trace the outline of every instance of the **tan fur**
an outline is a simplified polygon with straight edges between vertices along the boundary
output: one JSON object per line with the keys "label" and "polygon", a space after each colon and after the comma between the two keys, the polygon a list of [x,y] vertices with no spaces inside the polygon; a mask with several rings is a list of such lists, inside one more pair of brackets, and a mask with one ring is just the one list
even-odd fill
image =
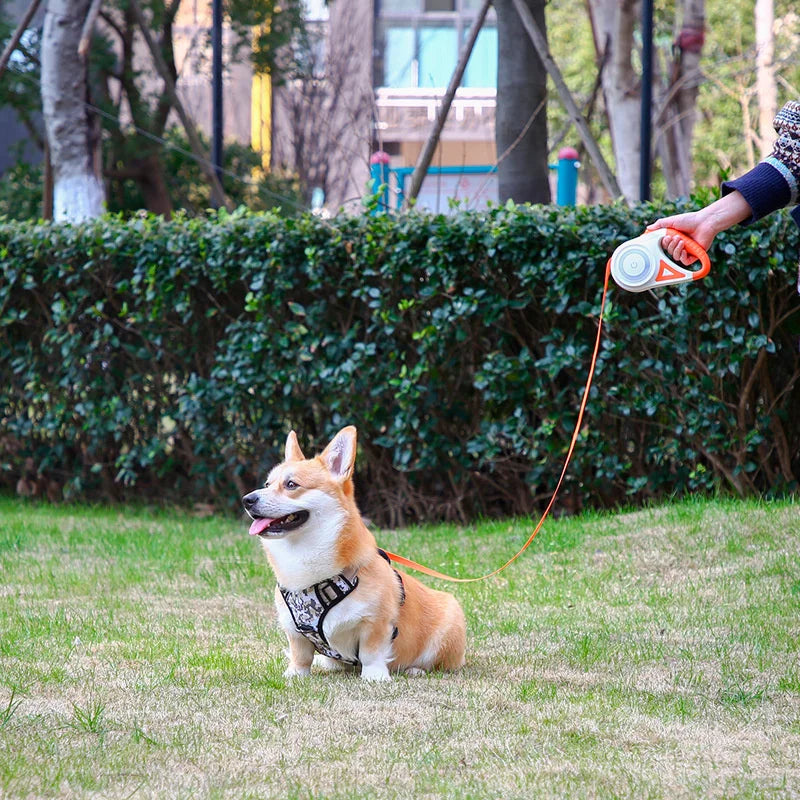
{"label": "tan fur", "polygon": [[[325,631],[332,645],[343,654],[348,643],[356,643],[363,677],[379,680],[388,677],[388,671],[441,669],[454,670],[464,665],[465,638],[465,618],[457,601],[451,594],[431,589],[412,576],[402,574],[405,602],[401,605],[401,587],[394,570],[378,553],[376,541],[362,520],[355,501],[352,475],[356,445],[356,429],[349,426],[338,433],[321,455],[305,460],[293,431],[287,437],[284,462],[272,470],[264,488],[244,497],[252,516],[272,516],[258,509],[280,509],[281,515],[297,509],[312,510],[307,523],[278,539],[265,538],[261,540],[279,585],[297,591],[351,569],[358,571],[358,587],[326,617]],[[276,591],[276,608],[290,645],[289,675],[307,675],[315,651],[308,640],[295,630],[280,593]],[[396,626],[399,635],[391,641]],[[329,633],[328,620],[334,628]]]}

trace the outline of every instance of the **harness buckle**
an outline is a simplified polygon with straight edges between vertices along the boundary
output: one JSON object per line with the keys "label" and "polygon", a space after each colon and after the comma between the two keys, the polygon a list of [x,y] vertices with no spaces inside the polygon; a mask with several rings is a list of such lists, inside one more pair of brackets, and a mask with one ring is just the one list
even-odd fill
{"label": "harness buckle", "polygon": [[336,583],[331,580],[327,580],[317,585],[317,589],[320,599],[324,605],[333,605],[344,597],[345,594]]}

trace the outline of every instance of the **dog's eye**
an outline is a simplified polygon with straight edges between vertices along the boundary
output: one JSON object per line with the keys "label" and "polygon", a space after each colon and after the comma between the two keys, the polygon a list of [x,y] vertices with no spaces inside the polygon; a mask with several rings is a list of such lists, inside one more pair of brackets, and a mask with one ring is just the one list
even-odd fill
{"label": "dog's eye", "polygon": [[285,488],[289,490],[293,490],[299,488],[299,485],[292,480],[287,480],[285,483]]}

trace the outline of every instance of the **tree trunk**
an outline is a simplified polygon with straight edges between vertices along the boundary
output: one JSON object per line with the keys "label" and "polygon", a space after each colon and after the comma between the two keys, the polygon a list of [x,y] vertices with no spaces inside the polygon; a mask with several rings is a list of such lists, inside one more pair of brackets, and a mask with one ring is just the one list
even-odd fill
{"label": "tree trunk", "polygon": [[630,203],[639,199],[640,157],[641,85],[640,76],[634,71],[632,57],[634,42],[634,33],[639,7],[637,0],[587,0],[593,32],[598,64],[605,63],[602,73],[603,92],[616,163],[616,172],[621,192]]}
{"label": "tree trunk", "polygon": [[756,0],[755,7],[756,63],[756,86],[759,116],[758,134],[760,155],[763,159],[770,154],[774,140],[773,121],[777,111],[777,90],[774,61],[774,0]]}
{"label": "tree trunk", "polygon": [[[151,54],[157,71],[163,80],[166,97],[162,102],[169,102],[176,112],[184,128],[193,154],[207,178],[210,186],[212,199],[219,207],[223,206],[232,212],[233,207],[223,188],[219,177],[203,148],[194,122],[187,112],[176,91],[175,78],[163,53],[154,39],[151,27],[143,13],[138,0],[128,0],[128,6],[133,13],[137,24]],[[169,39],[171,45],[171,27]]]}
{"label": "tree trunk", "polygon": [[56,221],[78,221],[101,215],[104,209],[104,188],[99,176],[100,135],[98,119],[85,107],[88,100],[87,67],[77,52],[84,23],[91,0],[48,0],[45,16],[41,52],[41,90],[43,114],[53,167],[53,216]]}
{"label": "tree trunk", "polygon": [[674,44],[675,56],[658,119],[656,146],[660,154],[669,197],[673,198],[690,195],[693,171],[692,166],[692,150],[693,134],[696,117],[696,102],[701,79],[700,60],[704,37],[704,0],[684,0],[682,23]]}
{"label": "tree trunk", "polygon": [[157,153],[154,152],[134,162],[134,167],[139,169],[139,175],[134,179],[143,197],[147,210],[155,214],[163,216],[167,219],[171,218],[173,209],[170,193],[166,182],[162,163]]}
{"label": "tree trunk", "polygon": [[[546,72],[514,7],[513,0],[495,0],[497,19],[499,56],[496,119],[496,140],[499,163],[498,168],[499,197],[500,203],[512,198],[514,202],[549,203],[551,199],[547,157]],[[545,30],[545,0],[524,0],[540,29]]]}

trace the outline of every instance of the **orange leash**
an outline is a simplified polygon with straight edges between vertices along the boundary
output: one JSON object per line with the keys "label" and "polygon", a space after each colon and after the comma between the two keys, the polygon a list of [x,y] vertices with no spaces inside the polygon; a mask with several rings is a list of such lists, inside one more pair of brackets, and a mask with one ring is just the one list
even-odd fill
{"label": "orange leash", "polygon": [[572,457],[578,439],[593,378],[600,346],[603,320],[610,275],[610,260],[606,268],[598,322],[597,332],[588,375],[575,427],[561,473],[550,500],[532,533],[519,551],[504,564],[491,572],[480,577],[460,578],[448,575],[391,552],[385,551],[392,562],[416,570],[433,577],[452,582],[465,583],[481,581],[497,575],[504,570],[525,552],[539,532],[554,505]]}

